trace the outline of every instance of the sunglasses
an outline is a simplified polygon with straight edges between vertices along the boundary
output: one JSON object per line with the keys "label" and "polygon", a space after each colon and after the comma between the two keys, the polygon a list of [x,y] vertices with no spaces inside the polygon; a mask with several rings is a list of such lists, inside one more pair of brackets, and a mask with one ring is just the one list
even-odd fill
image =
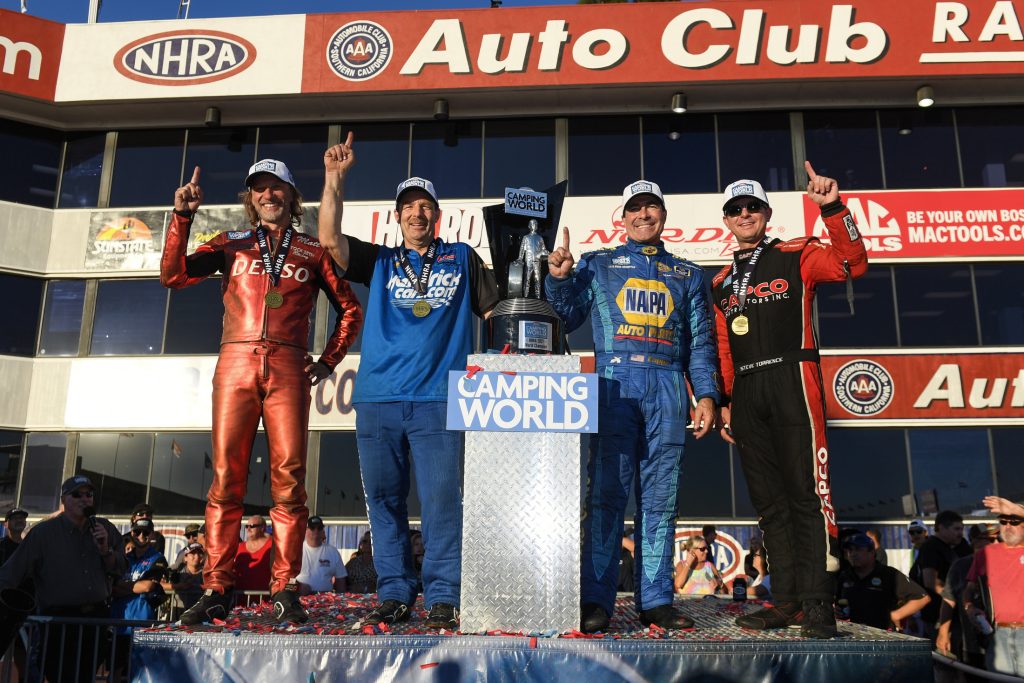
{"label": "sunglasses", "polygon": [[707,552],[709,548],[705,547],[694,547],[693,550],[703,552]]}
{"label": "sunglasses", "polygon": [[89,498],[94,498],[94,491],[74,491],[69,494],[72,498],[79,499],[84,497]]}
{"label": "sunglasses", "polygon": [[133,536],[148,536],[152,534],[153,533],[149,530],[137,530],[131,532]]}
{"label": "sunglasses", "polygon": [[264,528],[265,525],[254,525],[246,524],[245,527],[247,529],[255,529]]}
{"label": "sunglasses", "polygon": [[908,535],[915,536],[922,535],[926,532],[923,530],[910,530]]}
{"label": "sunglasses", "polygon": [[1011,526],[1016,527],[1024,523],[1024,518],[1014,517],[1005,518],[1000,516],[999,521],[999,525],[1007,525]]}
{"label": "sunglasses", "polygon": [[726,216],[735,217],[740,215],[745,208],[749,214],[760,213],[766,208],[764,203],[759,200],[752,200],[747,202],[738,202],[725,207],[724,212]]}

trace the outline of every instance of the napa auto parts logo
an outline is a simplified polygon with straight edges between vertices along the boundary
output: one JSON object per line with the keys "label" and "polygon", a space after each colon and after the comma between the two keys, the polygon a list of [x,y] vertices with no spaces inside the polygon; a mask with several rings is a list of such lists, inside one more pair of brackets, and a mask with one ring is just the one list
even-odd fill
{"label": "napa auto parts logo", "polygon": [[387,30],[381,25],[371,21],[358,21],[349,23],[337,30],[327,44],[326,58],[333,72],[343,79],[351,81],[362,81],[371,79],[383,71],[390,61],[393,53],[393,42]]}
{"label": "napa auto parts logo", "polygon": [[859,359],[846,363],[837,371],[833,384],[833,389],[837,402],[849,413],[860,416],[868,416],[880,413],[891,403],[894,393],[893,379],[888,370],[876,362],[865,359]]}
{"label": "napa auto parts logo", "polygon": [[121,48],[114,57],[114,67],[125,77],[135,81],[157,85],[180,86],[202,84],[226,79],[247,69],[254,62],[257,52],[254,45],[241,37],[223,32],[208,30],[179,30],[155,34],[136,40]]}

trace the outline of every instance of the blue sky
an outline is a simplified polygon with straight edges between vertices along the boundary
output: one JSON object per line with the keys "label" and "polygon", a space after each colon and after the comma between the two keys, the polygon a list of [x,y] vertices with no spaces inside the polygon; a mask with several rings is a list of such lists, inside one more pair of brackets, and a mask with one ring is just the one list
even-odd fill
{"label": "blue sky", "polygon": [[[192,0],[189,18],[263,15],[293,13],[303,14],[422,9],[479,8],[489,7],[489,0],[291,0],[287,2],[280,0]],[[173,19],[177,16],[178,0],[103,0],[100,12],[100,22]],[[89,0],[26,0],[31,15],[64,23],[85,23],[88,14]],[[503,0],[503,7],[576,4],[573,0]],[[0,0],[0,8],[20,11],[20,0]]]}

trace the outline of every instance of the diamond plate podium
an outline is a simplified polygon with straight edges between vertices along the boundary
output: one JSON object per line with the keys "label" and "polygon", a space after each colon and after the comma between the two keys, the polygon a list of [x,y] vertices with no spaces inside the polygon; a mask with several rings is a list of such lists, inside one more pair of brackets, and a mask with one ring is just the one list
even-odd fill
{"label": "diamond plate podium", "polygon": [[[461,631],[468,633],[497,630],[520,632],[565,631],[579,627],[581,543],[580,537],[581,485],[580,435],[576,433],[491,431],[468,431],[465,435],[464,504],[461,606]],[[487,371],[579,373],[579,356],[542,356],[478,354],[469,356],[467,364]]]}

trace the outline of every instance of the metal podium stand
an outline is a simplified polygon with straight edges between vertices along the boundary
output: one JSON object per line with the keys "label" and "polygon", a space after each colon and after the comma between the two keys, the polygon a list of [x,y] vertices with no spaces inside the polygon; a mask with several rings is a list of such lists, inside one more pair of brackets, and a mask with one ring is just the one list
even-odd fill
{"label": "metal podium stand", "polygon": [[[461,630],[466,633],[496,630],[519,632],[563,631],[578,628],[580,611],[581,513],[581,476],[580,433],[558,432],[466,431],[465,456],[461,607]],[[467,364],[487,371],[534,372],[580,372],[579,356],[541,356],[478,354],[469,356]]]}

